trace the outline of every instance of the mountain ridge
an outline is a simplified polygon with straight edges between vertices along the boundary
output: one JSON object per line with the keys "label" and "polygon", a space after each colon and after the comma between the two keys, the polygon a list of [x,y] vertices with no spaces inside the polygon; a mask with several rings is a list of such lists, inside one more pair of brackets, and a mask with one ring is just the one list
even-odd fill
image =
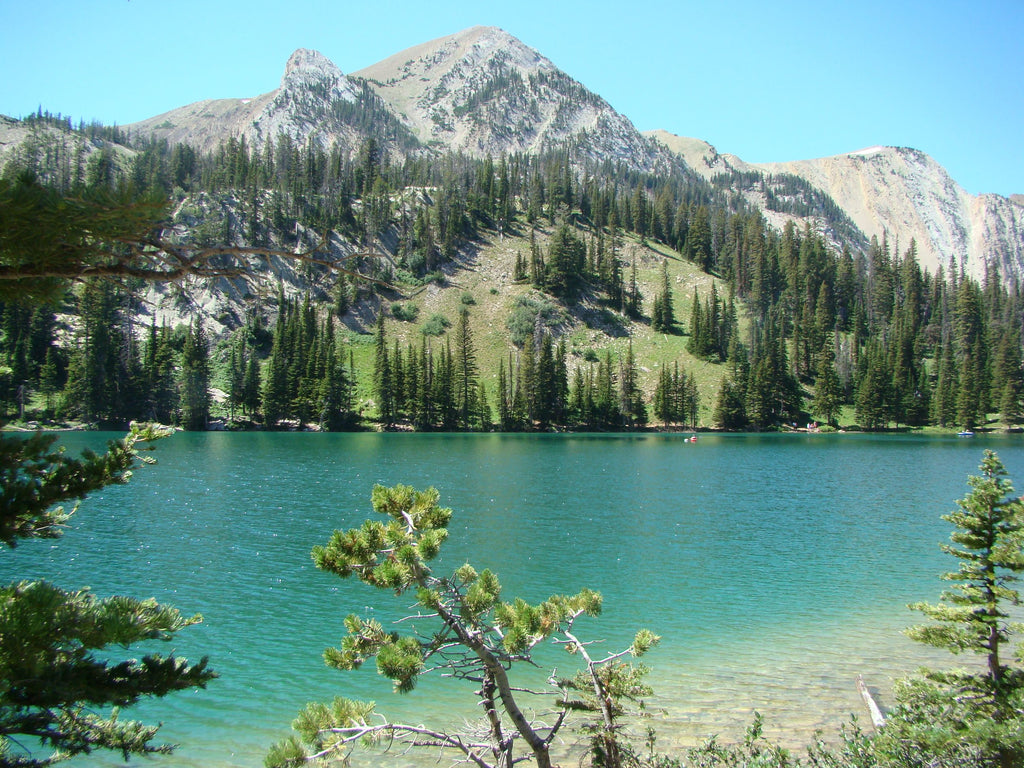
{"label": "mountain ridge", "polygon": [[[647,173],[684,172],[710,181],[721,174],[792,175],[836,203],[860,234],[854,237],[831,237],[837,247],[848,241],[862,248],[873,236],[908,247],[913,238],[921,265],[931,271],[953,267],[979,279],[993,264],[1007,280],[1024,279],[1024,197],[1007,198],[997,195],[970,195],[931,157],[916,149],[871,147],[826,158],[755,164],[718,151],[711,143],[661,131],[640,133],[630,120],[536,51],[498,27],[478,26],[413,46],[347,76],[322,53],[300,48],[290,55],[278,88],[255,97],[208,100],[186,105],[124,128],[136,136],[191,144],[200,151],[211,151],[228,139],[244,140],[253,148],[273,142],[284,132],[299,146],[311,141],[353,156],[366,138],[374,138],[383,150],[400,155],[444,151],[483,156],[568,150],[576,162],[615,163]],[[749,182],[737,183],[737,191],[777,228],[794,218],[821,229],[822,218],[776,212]]]}
{"label": "mountain ridge", "polygon": [[915,148],[876,146],[816,159],[765,163],[748,163],[732,154],[720,154],[714,146],[702,140],[678,136],[664,131],[647,132],[684,158],[693,169],[709,180],[720,173],[756,171],[768,175],[784,173],[795,175],[830,196],[868,238],[897,238],[904,248],[914,239],[920,264],[934,273],[939,267],[949,270],[951,258],[956,268],[981,279],[988,264],[993,262],[1001,274],[1018,279],[1024,276],[1024,207],[1011,199],[994,194],[972,195],[964,190],[934,158]]}

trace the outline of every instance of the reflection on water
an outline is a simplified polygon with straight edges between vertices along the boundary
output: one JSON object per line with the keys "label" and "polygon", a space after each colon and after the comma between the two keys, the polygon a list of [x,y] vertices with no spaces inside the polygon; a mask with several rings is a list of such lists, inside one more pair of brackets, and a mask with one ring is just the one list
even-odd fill
{"label": "reflection on water", "polygon": [[[222,677],[203,690],[136,709],[138,717],[167,723],[164,736],[184,746],[160,765],[258,766],[269,743],[287,734],[290,721],[305,702],[340,695],[377,700],[380,710],[419,722],[473,715],[472,697],[442,681],[426,681],[412,696],[396,697],[372,669],[344,675],[322,666],[321,651],[343,635],[342,620],[349,612],[370,613],[385,621],[402,615],[406,602],[317,572],[308,553],[337,527],[357,526],[368,514],[372,484],[435,485],[455,514],[440,567],[448,570],[468,560],[499,573],[506,596],[536,600],[588,586],[605,594],[605,615],[580,626],[585,635],[622,647],[641,626],[665,638],[647,659],[656,693],[650,708],[662,748],[742,733],[756,709],[765,716],[767,734],[799,746],[818,728],[834,733],[851,713],[864,714],[854,681],[861,673],[885,703],[893,679],[922,664],[946,662],[904,639],[899,630],[917,620],[905,604],[938,598],[938,574],[954,566],[937,548],[950,531],[940,518],[966,492],[966,477],[977,470],[983,447],[996,448],[1012,476],[1024,484],[1024,451],[1017,440],[851,436],[701,436],[696,444],[674,436],[323,435],[210,433],[177,435],[158,446],[159,465],[86,501],[63,541],[25,544],[0,560],[0,578],[49,578],[66,587],[89,584],[100,594],[150,595],[205,617],[205,624],[185,631],[174,641],[177,654],[209,657]],[[102,435],[71,435],[71,447],[102,444]],[[543,659],[542,674],[566,663],[562,655]],[[76,765],[120,764],[108,757],[91,757]],[[356,764],[392,764],[377,755]]]}

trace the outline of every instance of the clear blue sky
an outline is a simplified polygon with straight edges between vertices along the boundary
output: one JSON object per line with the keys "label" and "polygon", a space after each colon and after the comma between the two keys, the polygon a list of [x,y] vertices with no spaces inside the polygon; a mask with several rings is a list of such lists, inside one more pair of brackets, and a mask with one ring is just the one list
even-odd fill
{"label": "clear blue sky", "polygon": [[0,0],[0,113],[19,118],[41,107],[75,118],[124,125],[201,99],[252,96],[276,89],[291,51],[301,47],[316,49],[351,73],[411,46],[479,24],[503,27],[612,104],[642,130],[658,128],[699,138],[753,163],[828,156],[875,145],[911,146],[934,156],[968,192],[1024,193],[1024,0],[923,0],[780,2],[757,0],[610,2],[603,0],[514,0],[494,4],[463,0],[286,0]]}

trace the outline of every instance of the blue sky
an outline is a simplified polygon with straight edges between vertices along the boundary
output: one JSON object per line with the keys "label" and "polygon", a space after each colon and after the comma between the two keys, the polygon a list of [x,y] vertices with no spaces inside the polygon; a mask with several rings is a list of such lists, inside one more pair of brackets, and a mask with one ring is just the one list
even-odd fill
{"label": "blue sky", "polygon": [[349,73],[411,46],[481,24],[504,28],[601,96],[642,130],[657,128],[700,138],[753,163],[828,156],[876,145],[910,146],[934,156],[968,192],[1024,193],[1024,2],[1020,0],[897,0],[850,3],[729,0],[703,3],[655,0],[646,3],[515,0],[490,4],[458,0],[286,0],[0,0],[0,113],[19,118],[41,107],[75,118],[124,125],[201,99],[252,96],[276,89],[291,51],[301,47],[317,49]]}

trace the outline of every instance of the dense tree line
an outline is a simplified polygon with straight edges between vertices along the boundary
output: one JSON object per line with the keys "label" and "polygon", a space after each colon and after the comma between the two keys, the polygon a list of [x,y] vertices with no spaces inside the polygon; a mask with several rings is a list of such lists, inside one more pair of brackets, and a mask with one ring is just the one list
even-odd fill
{"label": "dense tree line", "polygon": [[[1021,370],[1022,303],[1018,286],[1005,284],[994,271],[980,284],[951,264],[932,276],[917,265],[915,246],[873,239],[864,251],[831,248],[819,232],[790,224],[776,232],[720,179],[710,185],[680,168],[656,176],[576,156],[569,150],[489,158],[403,152],[395,141],[369,137],[357,151],[293,141],[284,135],[255,148],[233,137],[207,155],[186,146],[132,138],[116,129],[79,125],[41,112],[32,118],[36,138],[21,149],[20,166],[56,188],[120,187],[186,200],[205,195],[222,204],[178,209],[189,214],[192,237],[211,244],[264,245],[291,243],[300,230],[332,231],[356,245],[392,241],[394,258],[362,262],[368,279],[344,277],[335,284],[332,311],[336,319],[370,297],[379,305],[388,294],[376,280],[413,284],[428,279],[464,245],[486,232],[529,236],[530,249],[516,257],[513,276],[568,306],[584,298],[666,334],[685,334],[690,355],[726,367],[720,391],[704,394],[716,425],[729,429],[762,429],[812,419],[834,424],[845,406],[867,430],[903,425],[974,428],[996,412],[1007,426],[1021,420],[1024,379]],[[156,414],[200,426],[207,411],[184,396],[210,378],[193,336],[203,329],[133,329],[137,299],[129,286],[80,286],[62,309],[79,316],[70,345],[54,311],[4,304],[0,345],[0,403],[11,413],[33,393],[44,396],[52,411],[62,391],[80,418],[97,422]],[[420,429],[610,428],[645,424],[652,406],[661,422],[696,424],[692,409],[666,420],[662,394],[644,401],[626,357],[571,366],[559,357],[557,337],[546,352],[544,335],[520,331],[489,400],[473,360],[466,357],[468,326],[459,328],[446,343],[378,352],[374,375],[377,418],[386,426],[405,421]],[[284,304],[260,345],[233,341],[213,368],[229,367],[230,410],[271,425],[293,421],[352,427],[352,367],[337,350],[334,323],[323,307]],[[626,236],[667,246],[721,281],[702,296],[694,292],[687,324],[677,317],[666,269],[646,317],[634,259],[627,264],[621,246]],[[833,232],[842,230],[841,215],[830,202],[786,177],[741,177],[736,184],[761,185],[790,207],[813,206]],[[85,135],[102,149],[79,153]],[[540,227],[552,233],[544,246],[535,235]],[[234,333],[253,335],[256,318]]]}
{"label": "dense tree line", "polygon": [[[388,428],[404,424],[420,430],[497,430],[510,432],[558,429],[585,430],[614,430],[642,427],[649,423],[648,405],[638,382],[638,366],[630,346],[620,360],[610,352],[572,363],[563,340],[540,328],[526,338],[520,348],[511,350],[498,366],[496,391],[489,395],[479,370],[469,324],[469,310],[463,309],[453,335],[436,347],[423,336],[419,347],[408,343],[403,351],[398,341],[389,342],[382,317],[376,328],[374,395],[383,425]],[[666,426],[696,425],[700,399],[693,382],[677,362],[666,374],[653,399],[657,418]]]}
{"label": "dense tree line", "polygon": [[[759,426],[793,419],[808,411],[832,423],[841,404],[854,405],[857,420],[864,429],[880,429],[892,425],[923,426],[929,424],[967,429],[983,424],[994,411],[1007,426],[1020,421],[1021,399],[1020,337],[1024,306],[1018,285],[1006,286],[991,269],[982,285],[951,266],[931,276],[919,266],[913,240],[901,255],[886,239],[873,239],[865,255],[831,254],[818,234],[789,225],[777,236],[756,216],[736,216],[717,264],[738,298],[743,299],[752,321],[743,360],[734,365],[719,398],[719,422],[728,427]],[[774,407],[764,409],[766,384]],[[812,395],[805,406],[802,392]]]}

